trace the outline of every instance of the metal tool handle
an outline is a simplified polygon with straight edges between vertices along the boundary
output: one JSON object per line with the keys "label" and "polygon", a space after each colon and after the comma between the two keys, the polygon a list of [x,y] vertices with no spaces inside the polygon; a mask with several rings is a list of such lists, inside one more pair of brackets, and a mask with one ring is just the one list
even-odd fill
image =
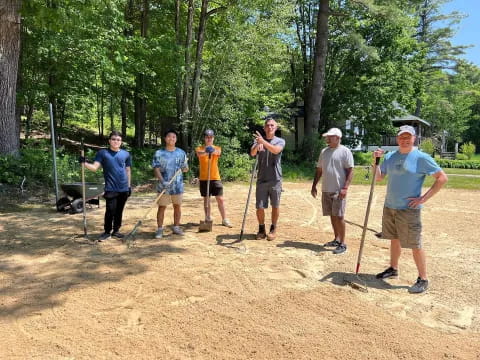
{"label": "metal tool handle", "polygon": [[253,183],[253,181],[257,167],[258,161],[258,155],[255,156],[255,161],[251,175],[249,189],[248,195],[243,218],[241,230],[239,240],[237,241],[241,242],[243,237],[244,229],[246,218],[247,213],[250,200]]}
{"label": "metal tool handle", "polygon": [[373,174],[371,182],[370,192],[367,206],[362,233],[359,251],[356,268],[356,274],[358,275],[359,270],[361,261],[361,259],[363,252],[365,237],[368,225],[368,222],[373,195],[376,179],[376,171],[380,161],[380,157],[376,157],[375,159],[375,163],[373,171]]}
{"label": "metal tool handle", "polygon": [[[81,165],[81,171],[82,191],[83,215],[83,221],[84,237],[87,238],[87,228],[86,207],[86,194],[85,173],[85,165],[83,162]],[[81,157],[85,157],[84,145],[84,141],[82,137],[81,142]]]}

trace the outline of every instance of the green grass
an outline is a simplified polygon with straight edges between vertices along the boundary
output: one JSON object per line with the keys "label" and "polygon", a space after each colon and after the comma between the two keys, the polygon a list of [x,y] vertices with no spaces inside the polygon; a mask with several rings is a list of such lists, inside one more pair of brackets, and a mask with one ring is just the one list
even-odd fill
{"label": "green grass", "polygon": [[461,174],[476,175],[480,176],[480,170],[478,169],[469,169],[451,168],[445,168],[443,169],[446,174]]}
{"label": "green grass", "polygon": [[[304,164],[288,164],[283,166],[284,181],[296,181],[300,182],[305,181],[312,181],[315,170],[314,164],[310,167]],[[455,176],[449,176],[449,180],[445,186],[445,188],[459,189],[480,190],[480,177]],[[366,166],[356,166],[354,172],[354,176],[352,184],[357,185],[370,185],[371,183],[372,169]],[[480,175],[480,170],[464,169],[444,169],[447,174],[478,175]],[[433,184],[434,178],[430,176],[427,176],[424,186],[428,187]],[[385,179],[379,183],[375,185],[386,185],[386,179]]]}

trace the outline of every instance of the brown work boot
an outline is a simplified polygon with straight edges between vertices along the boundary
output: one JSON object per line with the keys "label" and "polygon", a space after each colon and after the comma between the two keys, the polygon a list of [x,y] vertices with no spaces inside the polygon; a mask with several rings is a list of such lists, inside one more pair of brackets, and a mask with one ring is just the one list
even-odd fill
{"label": "brown work boot", "polygon": [[267,236],[267,234],[263,231],[264,232],[260,231],[256,234],[256,239],[258,240],[265,239]]}
{"label": "brown work boot", "polygon": [[265,225],[259,225],[259,230],[256,235],[256,239],[258,240],[265,239],[267,237],[265,229]]}

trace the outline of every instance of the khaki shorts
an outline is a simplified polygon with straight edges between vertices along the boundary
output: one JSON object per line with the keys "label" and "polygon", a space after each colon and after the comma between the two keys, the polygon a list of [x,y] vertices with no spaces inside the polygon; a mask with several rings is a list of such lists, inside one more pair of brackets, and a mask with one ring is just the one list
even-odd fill
{"label": "khaki shorts", "polygon": [[339,196],[339,192],[322,192],[322,204],[323,216],[331,216],[344,217],[345,213],[346,202],[346,198],[340,199]]}
{"label": "khaki shorts", "polygon": [[180,205],[182,204],[183,194],[171,195],[165,194],[159,199],[158,204],[158,206],[167,206],[171,203],[175,205]]}
{"label": "khaki shorts", "polygon": [[279,181],[275,181],[271,182],[266,182],[258,183],[257,181],[256,188],[256,208],[261,209],[268,208],[269,204],[269,200],[270,200],[272,208],[279,208],[282,190],[282,183]]}
{"label": "khaki shorts", "polygon": [[382,226],[382,237],[386,239],[399,239],[402,248],[422,248],[421,233],[422,229],[421,218],[421,209],[393,209],[384,207],[383,211]]}

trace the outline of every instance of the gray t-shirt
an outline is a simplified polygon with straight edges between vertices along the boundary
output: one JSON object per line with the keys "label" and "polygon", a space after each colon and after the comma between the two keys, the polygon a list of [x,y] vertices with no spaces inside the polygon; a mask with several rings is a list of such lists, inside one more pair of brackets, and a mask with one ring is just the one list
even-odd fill
{"label": "gray t-shirt", "polygon": [[279,154],[274,154],[267,150],[257,152],[258,160],[258,167],[257,182],[266,182],[281,181],[282,179],[281,157],[283,149],[285,146],[285,140],[278,137],[273,137],[270,141],[266,139],[271,145],[278,146],[282,146],[282,150]]}
{"label": "gray t-shirt", "polygon": [[354,167],[354,162],[352,152],[346,147],[340,144],[338,147],[334,148],[327,147],[322,150],[318,159],[317,166],[322,168],[322,192],[339,192],[344,185],[346,180],[346,169]]}

